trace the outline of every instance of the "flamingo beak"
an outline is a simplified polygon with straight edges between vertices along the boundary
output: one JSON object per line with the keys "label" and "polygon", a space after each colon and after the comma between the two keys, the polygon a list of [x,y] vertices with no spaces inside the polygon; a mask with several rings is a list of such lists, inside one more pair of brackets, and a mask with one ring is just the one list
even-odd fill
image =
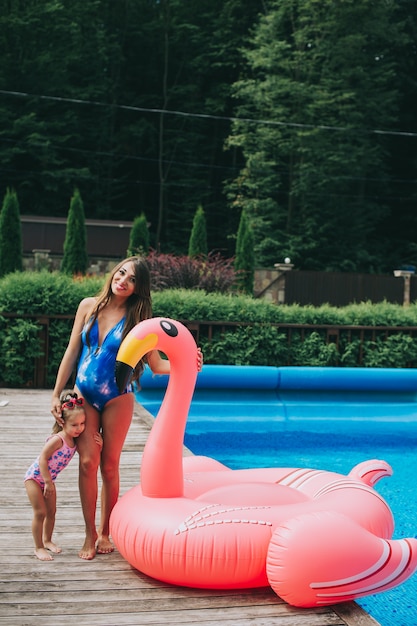
{"label": "flamingo beak", "polygon": [[118,389],[120,394],[122,394],[130,382],[134,369],[130,366],[120,361],[116,361],[115,366],[115,376]]}
{"label": "flamingo beak", "polygon": [[155,333],[150,333],[141,339],[136,338],[131,332],[125,338],[121,344],[116,358],[115,371],[116,382],[120,393],[123,392],[129,383],[136,365],[145,354],[156,348],[158,337]]}

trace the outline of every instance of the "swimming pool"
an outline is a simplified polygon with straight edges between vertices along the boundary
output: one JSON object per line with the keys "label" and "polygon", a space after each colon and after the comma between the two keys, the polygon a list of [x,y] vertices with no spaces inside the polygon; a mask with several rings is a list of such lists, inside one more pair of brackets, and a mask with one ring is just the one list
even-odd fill
{"label": "swimming pool", "polygon": [[[356,433],[352,435],[338,434],[336,428],[327,434],[301,431],[265,433],[235,432],[230,424],[229,430],[203,432],[193,423],[186,431],[185,444],[193,453],[211,456],[232,468],[285,466],[290,467],[311,467],[346,473],[356,464],[368,458],[384,458],[394,469],[394,476],[378,482],[376,489],[387,501],[393,512],[396,524],[394,537],[415,536],[417,527],[416,477],[417,473],[417,435],[408,437],[387,433],[379,435],[374,432]],[[357,600],[362,607],[384,626],[411,626],[417,622],[412,600],[417,594],[417,573],[412,578],[393,590]]]}
{"label": "swimming pool", "polygon": [[[367,459],[382,458],[392,466],[395,475],[379,482],[376,487],[392,509],[396,525],[394,538],[415,536],[417,527],[417,434],[416,371],[355,371],[348,380],[349,372],[314,371],[308,367],[302,390],[287,380],[285,392],[276,393],[276,368],[251,370],[235,368],[231,370],[209,370],[207,380],[201,382],[193,401],[186,429],[184,444],[194,452],[214,457],[233,469],[249,467],[310,467],[336,471],[345,474],[356,464]],[[412,600],[417,595],[417,573],[411,579],[393,590],[359,599],[358,603],[383,626],[411,626],[417,623]],[[137,399],[155,415],[164,393],[164,384],[154,379],[142,382],[143,389]],[[263,385],[270,378],[271,384],[259,394],[249,388],[258,374]],[[237,376],[241,389],[236,389],[236,379],[231,390],[229,382]],[[305,368],[297,368],[297,385]],[[284,378],[295,373],[284,371]],[[155,387],[161,387],[155,397]],[[213,383],[212,371],[217,379]]]}

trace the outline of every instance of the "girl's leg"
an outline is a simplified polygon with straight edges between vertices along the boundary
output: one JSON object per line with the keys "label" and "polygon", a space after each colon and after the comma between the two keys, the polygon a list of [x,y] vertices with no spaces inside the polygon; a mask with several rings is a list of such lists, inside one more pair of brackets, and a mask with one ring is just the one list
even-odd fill
{"label": "girl's leg", "polygon": [[32,531],[35,547],[34,552],[38,559],[45,561],[54,560],[43,544],[43,526],[46,515],[46,505],[42,490],[39,484],[33,480],[24,481],[28,497],[33,509]]}
{"label": "girl's leg", "polygon": [[84,432],[78,437],[77,444],[77,448],[79,455],[79,489],[82,508],[85,524],[85,541],[79,553],[79,557],[86,560],[90,560],[94,558],[96,550],[95,545],[97,539],[96,522],[96,508],[98,492],[97,479],[97,474],[100,461],[100,449],[94,438],[94,434],[99,431],[100,427],[99,413],[85,401],[84,404],[86,419],[86,424]]}
{"label": "girl's leg", "polygon": [[119,463],[122,450],[133,416],[134,396],[132,392],[113,399],[106,404],[101,416],[103,443],[101,458],[102,490],[101,495],[101,521],[98,533],[97,552],[103,554],[112,552],[114,548],[109,538],[109,522],[111,513],[118,499],[119,493]]}
{"label": "girl's leg", "polygon": [[60,547],[52,541],[52,536],[55,524],[56,512],[56,489],[51,495],[44,499],[46,508],[46,516],[43,525],[43,543],[45,548],[58,555],[62,551]]}

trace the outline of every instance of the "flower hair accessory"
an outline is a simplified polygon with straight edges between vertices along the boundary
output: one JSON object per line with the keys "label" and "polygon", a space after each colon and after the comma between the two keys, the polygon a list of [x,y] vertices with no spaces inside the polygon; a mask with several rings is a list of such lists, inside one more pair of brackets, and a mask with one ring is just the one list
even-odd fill
{"label": "flower hair accessory", "polygon": [[83,406],[84,404],[84,400],[83,398],[73,397],[68,397],[70,398],[66,398],[62,405],[62,409],[72,409]]}

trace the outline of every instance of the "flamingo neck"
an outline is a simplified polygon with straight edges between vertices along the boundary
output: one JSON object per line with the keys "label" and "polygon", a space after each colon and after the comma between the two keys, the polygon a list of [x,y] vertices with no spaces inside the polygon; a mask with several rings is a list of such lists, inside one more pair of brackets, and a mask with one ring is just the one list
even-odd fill
{"label": "flamingo neck", "polygon": [[183,475],[183,448],[185,429],[189,408],[194,390],[197,372],[193,375],[192,371],[183,365],[179,367],[171,360],[171,371],[166,392],[145,447],[143,455],[141,471],[141,486],[143,495],[150,497],[167,498],[182,497],[184,492]]}

